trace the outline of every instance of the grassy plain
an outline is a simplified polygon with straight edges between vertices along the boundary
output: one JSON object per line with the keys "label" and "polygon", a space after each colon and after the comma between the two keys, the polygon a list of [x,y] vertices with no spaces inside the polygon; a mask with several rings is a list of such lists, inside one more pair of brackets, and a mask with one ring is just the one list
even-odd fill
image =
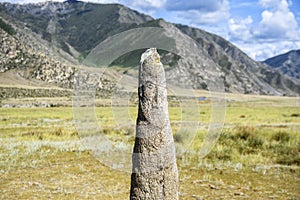
{"label": "grassy plain", "polygon": [[[288,199],[293,200],[300,199],[300,110],[297,98],[279,97],[268,97],[228,95],[224,127],[218,142],[208,156],[203,159],[199,158],[198,154],[211,119],[211,105],[209,101],[199,102],[200,110],[199,120],[202,128],[198,130],[193,141],[183,154],[178,155],[177,159],[180,179],[180,199]],[[57,107],[53,108],[0,108],[0,199],[128,199],[130,184],[130,174],[116,170],[99,162],[90,150],[82,144],[74,123],[72,107]],[[129,146],[133,145],[135,131],[134,127],[137,111],[135,105],[129,108],[115,107],[96,107],[95,112],[103,133],[113,141],[123,141]],[[174,131],[174,136],[176,143],[181,143],[182,137],[176,136],[182,116],[182,110],[175,102],[171,102],[169,110],[171,125]],[[119,114],[125,110],[124,119],[128,117],[128,124],[120,127]]]}

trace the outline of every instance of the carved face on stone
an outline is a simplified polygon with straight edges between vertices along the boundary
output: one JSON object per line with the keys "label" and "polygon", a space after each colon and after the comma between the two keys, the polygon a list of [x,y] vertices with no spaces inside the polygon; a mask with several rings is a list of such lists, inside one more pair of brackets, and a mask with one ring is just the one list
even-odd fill
{"label": "carved face on stone", "polygon": [[156,96],[156,88],[157,88],[155,84],[149,81],[147,81],[143,86],[143,91],[144,97],[145,97],[150,100],[152,101],[154,100],[155,102]]}

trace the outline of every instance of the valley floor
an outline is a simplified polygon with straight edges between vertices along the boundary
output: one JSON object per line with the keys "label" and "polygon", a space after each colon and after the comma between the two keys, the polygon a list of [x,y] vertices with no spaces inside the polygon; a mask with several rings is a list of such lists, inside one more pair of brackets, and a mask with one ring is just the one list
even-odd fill
{"label": "valley floor", "polygon": [[[201,126],[191,144],[177,158],[180,182],[180,199],[288,199],[293,200],[300,199],[300,111],[297,98],[281,97],[268,97],[237,95],[227,95],[227,100],[225,123],[220,138],[208,156],[203,159],[199,158],[198,154],[210,122],[211,112],[211,105],[209,101],[199,103],[201,109],[200,116]],[[65,106],[61,107],[41,108],[0,108],[0,199],[128,199],[130,186],[130,173],[114,169],[101,161],[90,148],[82,143],[82,137],[75,127],[72,107]],[[94,109],[103,133],[108,138],[115,143],[123,147],[130,153],[134,139],[134,123],[137,113],[136,105],[128,108],[131,124],[127,126],[119,126],[115,115],[120,107],[116,108],[109,107],[109,99],[106,103],[102,101],[102,105]],[[171,123],[174,133],[175,142],[179,144],[183,140],[178,132],[179,128],[178,124],[182,118],[181,109],[176,102],[171,101],[169,110]],[[7,103],[26,102],[26,99],[12,100],[7,99]],[[66,97],[65,102],[71,102]]]}

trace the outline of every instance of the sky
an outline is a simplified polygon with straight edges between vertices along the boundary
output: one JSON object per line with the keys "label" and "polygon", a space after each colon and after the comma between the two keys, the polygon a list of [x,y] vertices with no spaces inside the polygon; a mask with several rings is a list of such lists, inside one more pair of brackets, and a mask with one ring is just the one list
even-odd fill
{"label": "sky", "polygon": [[[231,42],[255,60],[262,61],[268,58],[296,49],[300,49],[300,0],[81,0],[84,1],[102,3],[119,3],[143,13],[150,15],[155,18],[163,18],[168,22],[178,23],[200,28],[223,37]],[[24,3],[33,2],[41,2],[44,0],[0,0],[0,2]]]}

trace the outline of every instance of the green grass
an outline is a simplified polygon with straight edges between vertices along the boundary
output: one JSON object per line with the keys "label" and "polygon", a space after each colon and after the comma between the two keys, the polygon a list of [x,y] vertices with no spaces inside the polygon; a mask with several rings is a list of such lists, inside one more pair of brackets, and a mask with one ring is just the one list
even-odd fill
{"label": "green grass", "polygon": [[[224,128],[218,142],[209,154],[204,159],[200,159],[198,155],[207,131],[205,129],[211,120],[211,106],[209,102],[199,104],[200,120],[204,129],[199,129],[193,141],[183,154],[179,154],[177,159],[180,177],[180,199],[273,199],[299,199],[300,161],[299,107],[268,99],[248,102],[231,102],[227,106]],[[128,199],[130,184],[130,173],[114,170],[98,161],[91,151],[81,143],[73,119],[72,107],[61,107],[57,108],[0,108],[0,199],[50,199]],[[133,145],[134,139],[137,107],[126,108],[122,107],[99,107],[95,110],[98,121],[103,133],[115,144]],[[173,130],[176,143],[186,141],[185,135],[190,133],[180,129],[180,122],[183,117],[182,111],[190,113],[187,109],[182,109],[177,106],[171,106],[169,109],[171,125]],[[121,124],[125,118],[129,124]],[[172,102],[168,105],[179,105]]]}

